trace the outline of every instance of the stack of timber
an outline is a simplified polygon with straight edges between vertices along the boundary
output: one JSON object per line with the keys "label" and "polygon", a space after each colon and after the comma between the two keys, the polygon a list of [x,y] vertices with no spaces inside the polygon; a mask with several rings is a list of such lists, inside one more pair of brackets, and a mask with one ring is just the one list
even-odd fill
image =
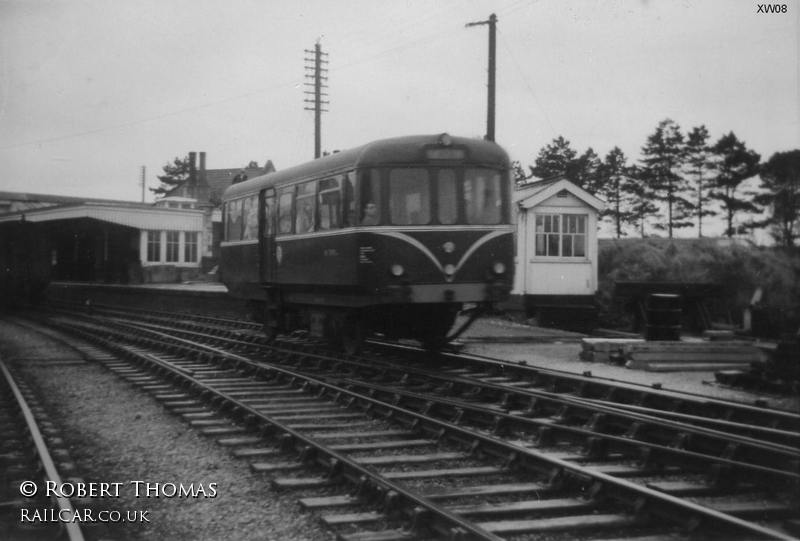
{"label": "stack of timber", "polygon": [[623,364],[628,368],[652,371],[705,371],[747,369],[754,363],[763,362],[764,354],[749,341],[648,341],[632,339],[588,339],[583,340],[583,351],[580,358],[587,361]]}
{"label": "stack of timber", "polygon": [[598,362],[616,364],[624,364],[625,358],[624,346],[631,344],[645,343],[645,340],[641,338],[582,338],[582,350],[579,355],[582,360],[588,362]]}

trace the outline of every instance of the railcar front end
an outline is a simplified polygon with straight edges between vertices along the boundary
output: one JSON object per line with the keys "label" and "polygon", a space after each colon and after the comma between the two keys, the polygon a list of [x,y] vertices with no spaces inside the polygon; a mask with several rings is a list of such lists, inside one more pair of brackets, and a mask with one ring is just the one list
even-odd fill
{"label": "railcar front end", "polygon": [[271,334],[307,326],[315,336],[343,337],[345,344],[357,344],[369,331],[395,338],[415,338],[432,347],[444,344],[458,312],[468,305],[487,306],[508,296],[513,280],[513,229],[510,218],[510,167],[506,153],[493,143],[444,135],[407,137],[379,141],[231,187],[225,194],[226,239],[223,245],[222,276],[231,293],[256,303]]}

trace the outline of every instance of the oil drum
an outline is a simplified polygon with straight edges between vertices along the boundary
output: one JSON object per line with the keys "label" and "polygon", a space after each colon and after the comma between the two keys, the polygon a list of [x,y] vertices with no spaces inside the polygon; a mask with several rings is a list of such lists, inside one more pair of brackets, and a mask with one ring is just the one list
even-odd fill
{"label": "oil drum", "polygon": [[650,294],[646,301],[646,314],[647,322],[645,332],[645,339],[651,341],[679,340],[680,336],[682,316],[682,299],[680,295],[672,294]]}

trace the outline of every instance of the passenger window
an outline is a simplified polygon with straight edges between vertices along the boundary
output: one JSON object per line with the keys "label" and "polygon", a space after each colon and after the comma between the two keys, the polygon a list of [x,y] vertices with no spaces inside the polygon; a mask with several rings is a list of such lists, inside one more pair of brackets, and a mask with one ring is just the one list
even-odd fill
{"label": "passenger window", "polygon": [[351,172],[344,175],[342,181],[342,206],[344,214],[343,217],[343,227],[345,227],[357,225],[357,218],[355,193],[355,173]]}
{"label": "passenger window", "polygon": [[297,185],[296,211],[295,230],[296,233],[305,233],[314,231],[315,223],[315,189],[316,183],[313,181]]}
{"label": "passenger window", "polygon": [[228,204],[228,212],[227,217],[228,221],[227,234],[227,239],[231,241],[236,241],[241,240],[242,232],[242,199],[230,201]]}
{"label": "passenger window", "polygon": [[293,192],[293,188],[286,188],[281,191],[279,198],[278,219],[278,233],[283,234],[292,233],[292,212]]}
{"label": "passenger window", "polygon": [[274,227],[275,199],[274,194],[272,194],[264,197],[264,205],[262,218],[264,223],[263,230],[263,236],[268,237],[272,236]]}
{"label": "passenger window", "polygon": [[410,168],[406,169],[392,169],[389,178],[391,223],[398,225],[421,225],[430,223],[430,194],[429,179],[427,170],[419,168],[417,169]]}
{"label": "passenger window", "polygon": [[319,230],[325,230],[336,229],[340,227],[341,221],[341,199],[340,182],[339,178],[331,178],[320,181],[320,186],[318,199],[319,217]]}
{"label": "passenger window", "polygon": [[437,189],[438,219],[439,223],[447,225],[451,224],[455,224],[458,218],[457,211],[457,198],[455,172],[451,169],[443,169],[438,172],[437,181]]}
{"label": "passenger window", "polygon": [[257,239],[258,235],[258,217],[257,196],[254,195],[243,200],[243,224],[244,228],[243,235],[243,240]]}
{"label": "passenger window", "polygon": [[376,225],[381,223],[381,207],[380,172],[377,170],[366,170],[361,174],[360,191],[360,203],[361,207],[358,214],[358,221],[359,225]]}

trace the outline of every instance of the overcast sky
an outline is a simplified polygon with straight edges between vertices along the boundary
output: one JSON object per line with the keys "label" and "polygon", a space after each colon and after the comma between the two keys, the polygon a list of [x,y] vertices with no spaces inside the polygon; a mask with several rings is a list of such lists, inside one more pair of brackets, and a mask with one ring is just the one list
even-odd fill
{"label": "overcast sky", "polygon": [[714,140],[731,130],[766,159],[774,153],[800,147],[800,96],[798,51],[800,1],[781,0],[788,13],[758,14],[759,0],[564,1],[560,0],[135,0],[0,0],[0,190],[134,200],[141,199],[141,167],[146,166],[147,186],[154,187],[164,164],[191,151],[206,151],[208,169],[234,168],[271,159],[278,170],[314,158],[313,113],[304,110],[305,52],[319,40],[328,57],[329,110],[322,118],[322,149],[345,149],[377,138],[416,133],[442,133],[479,137],[486,133],[488,26],[464,27],[497,14],[497,107],[496,140],[525,165],[532,164],[540,148],[561,134],[580,152],[591,146],[602,156],[617,145],[633,160],[660,120],[671,117],[685,130],[704,123]]}

